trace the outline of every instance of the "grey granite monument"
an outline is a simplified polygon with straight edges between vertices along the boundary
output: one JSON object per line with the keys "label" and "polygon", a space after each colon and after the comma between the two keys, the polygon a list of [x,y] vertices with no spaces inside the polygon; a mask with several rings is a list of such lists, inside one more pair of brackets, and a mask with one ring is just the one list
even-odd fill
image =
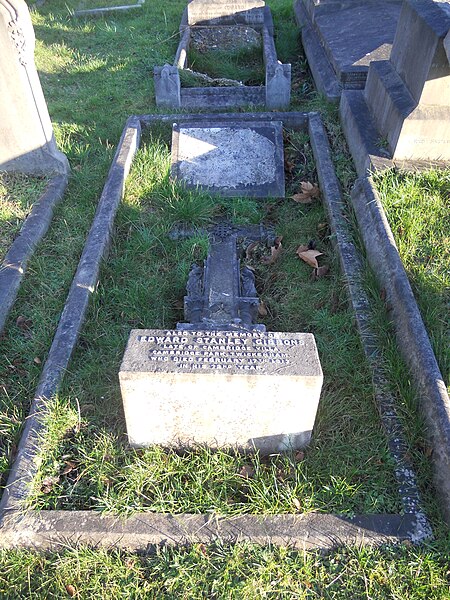
{"label": "grey granite monument", "polygon": [[9,171],[18,171],[31,174],[58,173],[67,173],[69,168],[66,156],[57,150],[49,115],[34,61],[34,51],[35,41],[34,32],[26,3],[22,0],[0,0],[0,170]]}
{"label": "grey granite monument", "polygon": [[189,276],[185,301],[185,322],[177,324],[177,330],[132,330],[119,374],[129,441],[134,446],[148,446],[154,444],[182,448],[198,445],[260,451],[266,454],[304,447],[310,440],[319,400],[323,377],[313,334],[266,332],[265,326],[256,322],[258,301],[252,270],[247,267],[240,268],[239,248],[255,241],[273,245],[273,233],[262,226],[234,227],[223,222],[209,231],[210,251],[203,267],[194,264]]}
{"label": "grey granite monument", "polygon": [[386,157],[398,161],[450,161],[450,66],[445,46],[445,41],[450,28],[450,3],[430,0],[404,0],[392,49],[390,60],[371,61],[364,92],[345,90],[342,95],[340,109],[342,123],[355,163],[360,174],[377,167],[377,157]]}

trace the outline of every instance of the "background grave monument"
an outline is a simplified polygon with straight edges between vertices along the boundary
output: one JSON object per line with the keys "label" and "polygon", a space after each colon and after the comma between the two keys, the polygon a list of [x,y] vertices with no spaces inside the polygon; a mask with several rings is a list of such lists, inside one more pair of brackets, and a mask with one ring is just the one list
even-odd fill
{"label": "background grave monument", "polygon": [[240,268],[237,247],[257,241],[273,245],[273,233],[260,225],[238,228],[222,222],[209,233],[210,249],[204,268],[194,265],[189,276],[185,301],[185,317],[188,323],[179,323],[176,330],[132,330],[119,374],[129,441],[134,446],[163,445],[169,447],[191,447],[202,443],[210,447],[230,447],[245,450],[259,449],[266,454],[304,447],[310,440],[318,405],[323,378],[313,334],[303,333],[267,333],[263,325],[256,323],[258,300],[252,271],[248,267]]}
{"label": "background grave monument", "polygon": [[211,125],[185,122],[181,125],[174,124],[172,140],[172,177],[184,183],[187,187],[194,188],[198,186],[209,191],[223,196],[276,197],[284,197],[285,191],[282,122],[277,121],[253,123],[244,119],[227,122],[211,122]]}
{"label": "background grave monument", "polygon": [[301,28],[302,42],[317,88],[331,101],[338,101],[341,93],[342,89],[364,89],[370,62],[374,60],[384,60],[389,59],[401,7],[401,0],[295,0],[294,8],[297,21]]}
{"label": "background grave monument", "polygon": [[364,91],[344,91],[341,98],[340,111],[343,128],[358,171],[362,175],[382,164],[384,158],[400,161],[448,161],[450,157],[450,67],[444,44],[450,28],[450,3],[430,0],[404,0],[390,59],[371,62]]}
{"label": "background grave monument", "polygon": [[[213,2],[206,0],[190,0],[183,15],[180,30],[181,37],[173,65],[158,66],[154,68],[155,95],[157,105],[172,108],[200,108],[219,109],[249,105],[264,106],[269,109],[287,109],[290,102],[291,80],[291,65],[282,63],[278,60],[274,40],[274,28],[270,9],[263,0],[220,0]],[[248,26],[260,32],[262,38],[263,58],[265,69],[265,85],[259,86],[238,84],[228,87],[198,87],[182,88],[179,72],[187,69],[189,48],[192,36],[193,28],[218,28],[241,26]]]}
{"label": "background grave monument", "polygon": [[27,6],[23,0],[0,0],[0,170],[9,171],[18,171],[31,174],[58,173],[67,173],[69,168],[66,156],[57,150],[49,115],[34,61],[35,36]]}

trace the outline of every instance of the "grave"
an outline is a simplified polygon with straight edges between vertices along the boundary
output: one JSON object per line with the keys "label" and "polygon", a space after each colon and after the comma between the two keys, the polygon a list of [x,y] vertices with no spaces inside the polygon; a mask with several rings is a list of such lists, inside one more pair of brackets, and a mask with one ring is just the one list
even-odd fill
{"label": "grave", "polygon": [[145,2],[145,0],[123,0],[119,3],[115,0],[99,0],[95,1],[96,7],[88,7],[93,1],[87,2],[84,0],[80,3],[78,10],[73,13],[73,17],[99,17],[111,14],[112,13],[121,13],[141,8]]}
{"label": "grave", "polygon": [[34,61],[35,36],[27,6],[23,0],[0,0],[0,115],[0,170],[9,171],[18,171],[31,174],[46,174],[57,173],[66,174],[69,170],[68,160],[57,148],[50,119]]}
{"label": "grave", "polygon": [[364,91],[344,91],[341,99],[340,112],[343,128],[358,171],[363,176],[367,171],[392,165],[391,159],[400,162],[405,166],[412,161],[431,161],[442,162],[450,160],[450,67],[444,44],[450,28],[450,3],[430,0],[404,0],[390,59],[371,62]]}
{"label": "grave", "polygon": [[285,191],[282,123],[277,121],[253,123],[244,119],[226,122],[212,121],[211,125],[185,122],[181,125],[174,123],[172,139],[172,163],[171,172],[172,178],[183,182],[186,187],[195,188],[199,187],[222,196],[273,197],[284,197]]}
{"label": "grave", "polygon": [[[269,109],[287,109],[290,102],[291,78],[291,65],[282,63],[278,60],[274,40],[274,30],[270,8],[261,0],[222,0],[214,2],[207,0],[191,0],[185,10],[180,27],[180,41],[173,64],[154,67],[155,98],[158,106],[173,108],[200,108],[219,109],[244,106],[265,106]],[[262,57],[265,68],[265,85],[244,85],[240,82],[229,83],[219,82],[219,87],[208,86],[196,87],[182,87],[180,73],[193,73],[188,68],[189,49],[194,30],[206,28],[219,28],[226,38],[225,28],[237,26],[250,27],[260,33],[263,47]],[[196,74],[201,76],[205,82],[211,79],[202,74]]]}
{"label": "grave", "polygon": [[210,249],[204,266],[194,265],[189,276],[185,301],[185,323],[179,323],[176,330],[132,330],[119,374],[129,440],[132,445],[139,447],[160,444],[166,447],[185,448],[203,444],[213,448],[257,449],[266,454],[305,447],[310,440],[318,405],[323,377],[313,334],[266,332],[264,325],[256,323],[258,300],[252,271],[247,267],[240,268],[238,248],[244,248],[253,242],[274,243],[274,233],[259,224],[240,228],[220,222],[209,233]]}
{"label": "grave", "polygon": [[294,5],[296,19],[302,30],[302,43],[318,90],[326,95],[328,101],[338,101],[341,93],[342,89],[364,89],[370,62],[374,60],[385,60],[389,58],[401,7],[401,0],[295,0]]}

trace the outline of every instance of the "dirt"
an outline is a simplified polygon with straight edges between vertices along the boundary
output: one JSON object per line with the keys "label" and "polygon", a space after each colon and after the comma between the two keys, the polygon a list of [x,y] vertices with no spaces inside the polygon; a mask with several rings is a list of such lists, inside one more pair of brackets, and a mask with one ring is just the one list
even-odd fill
{"label": "dirt", "polygon": [[250,50],[256,48],[260,48],[262,44],[261,34],[253,28],[242,26],[220,26],[218,27],[193,27],[191,33],[191,47],[200,52],[207,52],[213,50],[232,50],[235,52],[241,50]]}

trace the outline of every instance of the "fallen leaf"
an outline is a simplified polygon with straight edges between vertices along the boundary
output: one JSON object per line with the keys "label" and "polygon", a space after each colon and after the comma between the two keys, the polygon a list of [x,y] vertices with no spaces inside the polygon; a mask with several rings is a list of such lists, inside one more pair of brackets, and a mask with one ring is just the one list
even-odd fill
{"label": "fallen leaf", "polygon": [[73,470],[77,468],[77,464],[73,461],[67,461],[64,468],[61,473],[61,475],[66,475],[73,471]]}
{"label": "fallen leaf", "polygon": [[22,315],[17,318],[16,323],[16,324],[21,330],[26,331],[30,329],[32,327],[33,323],[31,319],[28,319],[24,316]]}
{"label": "fallen leaf", "polygon": [[297,499],[299,498],[294,498],[293,500],[293,504],[297,510],[300,510],[301,508],[301,504],[299,500]]}
{"label": "fallen leaf", "polygon": [[199,544],[199,549],[202,554],[206,557],[207,556],[207,552],[206,547],[204,544]]}
{"label": "fallen leaf", "polygon": [[269,264],[273,264],[279,257],[282,251],[282,246],[281,239],[282,241],[282,236],[278,236],[274,241],[274,246],[271,247],[271,254],[270,256],[266,256],[261,259],[261,262],[268,265]]}
{"label": "fallen leaf", "polygon": [[289,160],[286,158],[285,157],[284,165],[285,171],[290,174],[294,170],[295,166],[295,164],[294,162]]}
{"label": "fallen leaf", "polygon": [[65,586],[66,590],[70,597],[73,597],[77,594],[75,586],[69,584]]}
{"label": "fallen leaf", "polygon": [[319,198],[320,194],[320,190],[318,186],[309,182],[301,182],[300,185],[302,191],[290,197],[296,202],[306,204],[313,202],[313,200]]}
{"label": "fallen leaf", "polygon": [[300,462],[304,460],[305,456],[305,454],[304,452],[300,450],[295,453],[295,460],[296,462]]}
{"label": "fallen leaf", "polygon": [[317,231],[318,233],[322,238],[327,236],[329,233],[329,227],[328,223],[324,222],[317,224]]}
{"label": "fallen leaf", "polygon": [[249,260],[250,260],[254,251],[258,245],[258,242],[253,242],[247,247],[246,252],[246,259]]}
{"label": "fallen leaf", "polygon": [[258,314],[263,317],[267,316],[268,312],[265,304],[264,301],[260,301],[259,305],[258,306]]}
{"label": "fallen leaf", "polygon": [[45,494],[47,494],[51,492],[55,484],[58,482],[59,478],[55,477],[45,477],[42,482],[41,487],[41,492]]}
{"label": "fallen leaf", "polygon": [[300,246],[297,250],[297,255],[305,262],[314,268],[318,268],[319,266],[317,261],[317,257],[324,254],[316,250],[303,250],[304,246]]}
{"label": "fallen leaf", "polygon": [[34,363],[38,365],[40,365],[42,361],[41,360],[39,357],[35,357],[33,360]]}
{"label": "fallen leaf", "polygon": [[255,475],[255,470],[253,466],[247,464],[242,466],[239,472],[239,476],[245,479],[253,478]]}
{"label": "fallen leaf", "polygon": [[322,266],[320,267],[314,268],[314,269],[311,275],[312,280],[315,280],[320,279],[326,276],[329,272],[329,267],[327,266]]}

